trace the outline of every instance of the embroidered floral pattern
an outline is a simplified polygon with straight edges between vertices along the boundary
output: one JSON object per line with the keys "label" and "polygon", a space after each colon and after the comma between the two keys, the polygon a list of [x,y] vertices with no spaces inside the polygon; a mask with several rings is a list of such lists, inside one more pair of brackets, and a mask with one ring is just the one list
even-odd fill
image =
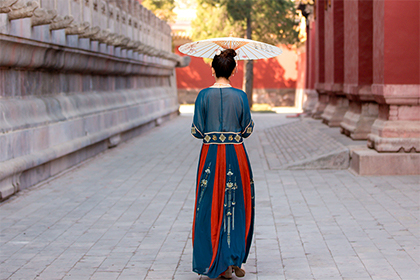
{"label": "embroidered floral pattern", "polygon": [[236,181],[236,177],[234,177],[234,182],[232,182],[232,176],[235,174],[231,171],[231,167],[229,164],[229,170],[227,173],[227,181],[225,191],[225,201],[224,205],[226,214],[224,217],[224,231],[227,232],[227,240],[228,246],[230,249],[231,239],[231,233],[234,229],[234,219],[236,200],[236,192],[237,186]]}
{"label": "embroidered floral pattern", "polygon": [[201,191],[200,192],[200,196],[197,205],[197,212],[199,211],[201,202],[203,198],[205,190],[206,190],[208,182],[208,178],[211,172],[210,168],[211,166],[211,162],[210,162],[208,167],[204,172],[204,177],[201,181],[200,183],[200,187]]}

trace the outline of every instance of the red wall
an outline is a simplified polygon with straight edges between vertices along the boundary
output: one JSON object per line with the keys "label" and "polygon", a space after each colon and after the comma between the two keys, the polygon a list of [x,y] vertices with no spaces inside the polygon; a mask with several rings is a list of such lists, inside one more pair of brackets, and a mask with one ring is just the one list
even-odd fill
{"label": "red wall", "polygon": [[[299,57],[296,51],[287,49],[286,47],[281,47],[283,53],[279,56],[274,58],[254,61],[254,88],[259,89],[295,88],[298,75],[298,61]],[[177,84],[178,89],[201,89],[210,86],[215,82],[214,77],[211,76],[211,66],[205,63],[202,58],[191,57],[191,61],[189,67],[180,68],[176,68]],[[232,86],[238,88],[242,88],[243,76],[243,62],[240,60],[238,67],[238,72],[231,79]],[[175,53],[179,55],[184,55],[179,52],[177,47]]]}
{"label": "red wall", "polygon": [[384,1],[384,27],[385,31],[384,40],[384,75],[385,83],[392,84],[420,84],[420,44],[419,39],[420,25],[419,21],[420,15],[420,1],[404,1],[404,5],[401,5],[401,1]]}
{"label": "red wall", "polygon": [[395,1],[390,0],[386,1],[378,0],[374,0],[374,43],[373,47],[374,53],[374,84],[420,84],[420,43],[418,39],[420,31],[420,1]]}

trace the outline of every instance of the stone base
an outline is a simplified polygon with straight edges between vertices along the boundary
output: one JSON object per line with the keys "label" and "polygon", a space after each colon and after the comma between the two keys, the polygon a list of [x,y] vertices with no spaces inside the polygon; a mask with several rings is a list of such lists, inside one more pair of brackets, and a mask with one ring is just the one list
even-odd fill
{"label": "stone base", "polygon": [[316,90],[312,89],[305,89],[304,93],[305,99],[303,104],[303,108],[302,108],[305,113],[311,112],[314,110],[318,100],[318,94]]}
{"label": "stone base", "polygon": [[[372,125],[378,116],[378,105],[374,103],[360,103],[352,102],[349,110],[345,114],[343,120],[340,124],[341,129],[341,133],[345,134],[355,140],[366,140],[371,130]],[[356,107],[358,108],[351,108]]]}
{"label": "stone base", "polygon": [[377,151],[364,147],[359,147],[351,149],[350,154],[351,158],[350,163],[350,169],[360,175],[371,175],[375,176],[388,175],[420,175],[420,153],[378,153]]}
{"label": "stone base", "polygon": [[345,113],[348,111],[349,107],[349,102],[347,98],[342,96],[338,96],[332,95],[330,97],[330,101],[328,105],[321,116],[322,120],[323,118],[323,123],[324,123],[331,127],[338,127],[343,120]]}
{"label": "stone base", "polygon": [[372,126],[372,130],[368,137],[368,147],[372,148],[379,152],[420,152],[420,121],[386,120],[377,119]]}
{"label": "stone base", "polygon": [[312,118],[317,119],[321,119],[321,115],[322,115],[324,111],[327,106],[329,98],[329,96],[325,93],[318,91],[318,100],[312,112]]}

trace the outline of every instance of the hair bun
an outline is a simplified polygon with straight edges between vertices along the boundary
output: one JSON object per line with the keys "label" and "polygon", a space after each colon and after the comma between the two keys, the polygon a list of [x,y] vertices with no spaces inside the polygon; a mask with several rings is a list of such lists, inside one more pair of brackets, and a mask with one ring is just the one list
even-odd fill
{"label": "hair bun", "polygon": [[223,50],[220,54],[216,54],[213,59],[212,64],[213,69],[214,67],[215,73],[217,78],[221,77],[225,77],[227,80],[231,76],[233,71],[236,66],[235,56],[237,55],[236,51],[232,49],[225,49],[227,50]]}
{"label": "hair bun", "polygon": [[231,49],[225,49],[227,50],[222,51],[221,56],[224,57],[230,57],[234,58],[237,54],[235,50]]}

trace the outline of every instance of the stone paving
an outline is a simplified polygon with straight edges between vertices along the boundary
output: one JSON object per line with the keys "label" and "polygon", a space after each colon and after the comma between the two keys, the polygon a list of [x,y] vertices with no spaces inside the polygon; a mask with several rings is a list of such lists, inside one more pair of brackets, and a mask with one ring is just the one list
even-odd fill
{"label": "stone paving", "polygon": [[[191,231],[194,200],[194,185],[200,142],[189,135],[191,115],[183,115],[114,148],[44,183],[24,191],[0,204],[0,279],[129,279],[145,279],[178,280],[207,279],[191,272]],[[257,130],[246,142],[253,168],[256,190],[256,226],[253,245],[248,262],[245,266],[247,280],[306,279],[406,279],[419,279],[420,268],[419,189],[420,176],[359,177],[346,170],[271,170],[262,145],[265,129],[297,121],[278,114],[253,114]],[[328,143],[320,142],[320,150]]]}
{"label": "stone paving", "polygon": [[270,169],[345,169],[349,167],[349,149],[345,146],[335,139],[319,130],[306,121],[296,121],[290,123],[276,126],[265,129],[265,138],[261,140],[265,155],[267,161]]}

